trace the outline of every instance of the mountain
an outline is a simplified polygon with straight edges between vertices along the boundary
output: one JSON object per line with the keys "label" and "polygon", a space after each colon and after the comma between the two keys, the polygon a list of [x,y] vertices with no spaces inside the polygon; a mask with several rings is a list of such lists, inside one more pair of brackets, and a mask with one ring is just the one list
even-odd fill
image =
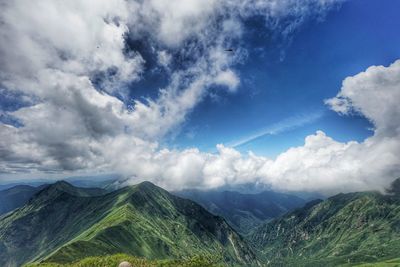
{"label": "mountain", "polygon": [[6,213],[24,205],[34,194],[41,190],[44,186],[35,187],[27,185],[16,185],[16,186],[0,191],[0,215]]}
{"label": "mountain", "polygon": [[3,190],[9,189],[13,187],[24,185],[25,186],[38,187],[44,185],[48,183],[48,180],[38,180],[40,181],[26,182],[23,181],[19,182],[4,183],[0,184],[0,191],[5,191]]}
{"label": "mountain", "polygon": [[211,191],[189,190],[175,192],[176,195],[193,200],[201,205],[212,213],[223,217],[238,231],[245,234],[266,221],[277,217],[287,212],[304,205],[306,201],[298,197],[292,195],[270,191],[265,191],[255,194],[247,194],[231,191]]}
{"label": "mountain", "polygon": [[336,266],[342,264],[353,264],[398,258],[400,254],[400,195],[386,195],[376,192],[362,192],[360,193],[339,194],[324,201],[314,201],[309,203],[304,207],[296,210],[261,226],[251,234],[250,239],[254,246],[260,249],[261,258],[266,259],[273,265],[320,266]]}
{"label": "mountain", "polygon": [[[120,176],[111,174],[105,175],[83,176],[77,176],[67,177],[63,178],[63,180],[77,187],[96,188],[105,188],[110,185],[121,179]],[[49,178],[48,179],[40,178],[42,179],[26,180],[22,180],[17,182],[5,181],[0,181],[0,191],[8,189],[17,186],[21,185],[25,185],[34,187],[38,187],[44,185],[48,185],[48,184],[57,182],[59,180],[53,180]]]}
{"label": "mountain", "polygon": [[[17,185],[8,189],[0,191],[0,215],[1,215],[22,206],[27,203],[30,198],[43,189],[49,185],[46,184],[35,187],[27,185]],[[106,190],[101,189],[97,188],[81,188],[79,193],[85,196],[92,196],[105,194]],[[64,182],[59,182],[60,187]],[[65,189],[66,191],[68,186],[67,185]]]}
{"label": "mountain", "polygon": [[196,255],[219,255],[223,261],[231,265],[239,264],[252,266],[256,264],[255,256],[242,238],[220,217],[211,214],[195,202],[177,197],[148,182],[144,182],[135,186],[129,186],[101,196],[92,196],[84,189],[75,187],[65,182],[58,182],[41,190],[22,207],[0,217],[0,266],[18,266],[24,263],[35,261],[66,263],[76,261],[91,256],[111,255],[121,253],[152,259],[181,258]]}

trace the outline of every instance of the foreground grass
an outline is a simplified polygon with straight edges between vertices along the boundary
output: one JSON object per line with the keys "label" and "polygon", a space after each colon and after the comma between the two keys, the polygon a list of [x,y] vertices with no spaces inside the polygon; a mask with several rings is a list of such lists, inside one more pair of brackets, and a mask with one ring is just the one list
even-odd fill
{"label": "foreground grass", "polygon": [[134,267],[219,267],[223,266],[217,263],[216,263],[211,259],[205,257],[199,256],[184,260],[148,260],[131,256],[124,254],[118,254],[114,255],[101,257],[89,257],[74,263],[63,264],[48,262],[27,264],[25,267],[117,267],[121,261],[127,261],[131,263]]}
{"label": "foreground grass", "polygon": [[354,266],[357,267],[400,267],[400,258],[395,258],[397,259],[393,259],[379,262],[373,263],[366,263]]}

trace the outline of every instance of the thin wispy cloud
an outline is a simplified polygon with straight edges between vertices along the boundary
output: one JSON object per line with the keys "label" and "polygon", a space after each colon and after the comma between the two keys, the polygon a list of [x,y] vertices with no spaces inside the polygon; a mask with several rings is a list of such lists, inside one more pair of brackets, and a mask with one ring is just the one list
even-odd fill
{"label": "thin wispy cloud", "polygon": [[317,111],[315,112],[306,114],[302,114],[287,118],[279,122],[266,127],[256,132],[242,138],[234,141],[227,144],[228,147],[236,148],[241,146],[252,142],[255,140],[268,135],[274,135],[288,131],[305,125],[316,121],[323,116],[323,111]]}

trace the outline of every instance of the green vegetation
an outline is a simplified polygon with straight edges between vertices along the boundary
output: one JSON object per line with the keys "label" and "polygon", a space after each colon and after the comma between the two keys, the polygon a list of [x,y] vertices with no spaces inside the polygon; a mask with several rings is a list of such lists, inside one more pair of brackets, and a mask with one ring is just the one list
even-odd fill
{"label": "green vegetation", "polygon": [[356,265],[354,266],[357,267],[400,267],[400,258],[395,258],[397,259],[393,259],[379,262],[371,263],[367,263]]}
{"label": "green vegetation", "polygon": [[133,266],[138,267],[218,267],[223,265],[218,263],[218,261],[206,257],[196,256],[188,259],[182,260],[148,260],[124,254],[117,254],[115,255],[99,257],[89,257],[84,259],[77,262],[64,264],[54,263],[48,262],[44,263],[40,263],[28,264],[23,267],[94,267],[92,266],[101,267],[117,267],[120,262],[125,261],[130,262]]}
{"label": "green vegetation", "polygon": [[385,195],[375,192],[364,192],[360,193],[340,194],[323,201],[315,201],[310,203],[303,208],[299,209],[269,223],[265,224],[252,233],[250,238],[254,245],[260,249],[259,256],[263,259],[268,260],[273,264],[304,266],[337,266],[341,264],[353,265],[359,263],[371,263],[393,258],[397,258],[400,254],[400,199],[394,195]]}
{"label": "green vegetation", "polygon": [[251,265],[255,264],[255,256],[248,246],[236,232],[220,217],[213,215],[194,202],[171,195],[166,191],[147,182],[134,186],[124,188],[102,196],[90,196],[80,190],[64,182],[54,184],[39,193],[23,207],[0,218],[0,266],[17,266],[23,263],[42,261],[64,264],[74,262],[92,256],[112,255],[119,253],[124,253],[150,259],[178,259],[201,255],[208,257],[215,255],[220,255],[222,261],[232,265],[238,264]]}
{"label": "green vegetation", "polygon": [[249,234],[246,241],[230,227],[223,218],[213,215],[195,202],[177,197],[150,183],[146,182],[101,195],[95,190],[87,190],[74,187],[63,181],[47,187],[36,194],[26,205],[0,217],[0,266],[20,266],[28,263],[28,267],[56,267],[115,266],[123,260],[131,261],[136,266],[321,266],[400,266],[400,194],[398,183],[385,195],[375,192],[340,194],[323,201],[317,200],[274,220],[265,223]]}

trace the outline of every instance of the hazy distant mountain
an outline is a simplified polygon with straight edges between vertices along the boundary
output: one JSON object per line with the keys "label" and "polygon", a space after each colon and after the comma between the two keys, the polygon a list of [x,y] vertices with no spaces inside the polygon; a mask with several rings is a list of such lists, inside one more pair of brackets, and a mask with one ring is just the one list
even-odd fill
{"label": "hazy distant mountain", "polygon": [[247,233],[259,225],[267,220],[270,220],[296,208],[303,206],[306,201],[298,197],[292,195],[270,191],[265,191],[255,194],[246,194],[230,191],[211,191],[189,190],[185,190],[183,191],[175,192],[173,194],[190,199],[200,204],[214,214],[222,216],[237,230],[243,233]]}
{"label": "hazy distant mountain", "polygon": [[195,255],[218,255],[228,264],[256,265],[254,254],[243,239],[220,217],[213,215],[197,204],[192,201],[177,197],[158,187],[148,182],[128,187],[100,196],[89,196],[92,192],[88,193],[87,189],[77,188],[65,182],[58,182],[45,188],[36,194],[27,204],[11,213],[6,214],[0,217],[0,266],[17,266],[25,262],[43,260],[62,263],[75,261],[90,256],[109,255],[117,253],[125,253],[151,259],[168,258],[178,258]]}
{"label": "hazy distant mountain", "polygon": [[[46,184],[35,187],[27,185],[18,185],[11,188],[5,189],[7,190],[0,191],[0,215],[6,213],[22,206],[27,203],[28,200],[32,197],[38,192],[49,185]],[[87,196],[93,196],[105,194],[107,191],[103,189],[97,188],[82,188],[80,193]],[[60,182],[61,185],[64,182]]]}
{"label": "hazy distant mountain", "polygon": [[358,193],[340,194],[323,201],[314,201],[301,208],[261,226],[252,234],[251,239],[256,248],[261,250],[260,255],[264,260],[268,259],[272,265],[290,266],[294,264],[298,266],[338,266],[339,264],[350,263],[372,262],[400,257],[400,195],[385,195],[375,192],[362,192]]}
{"label": "hazy distant mountain", "polygon": [[[110,174],[108,175],[84,176],[64,177],[62,180],[67,182],[75,186],[79,187],[83,187],[94,188],[92,187],[101,188],[105,188],[111,184],[115,183],[116,181],[120,180],[121,176],[115,175]],[[26,185],[34,187],[37,187],[42,185],[54,183],[60,180],[56,179],[44,179],[42,178],[40,179],[23,180],[16,182],[5,182],[3,181],[0,185],[0,191],[14,187],[20,185]]]}
{"label": "hazy distant mountain", "polygon": [[13,187],[20,186],[26,186],[37,187],[46,184],[50,183],[49,182],[48,180],[41,180],[39,181],[26,182],[20,181],[22,182],[16,182],[4,183],[0,184],[0,191],[5,191],[3,190],[9,189]]}
{"label": "hazy distant mountain", "polygon": [[36,187],[25,185],[19,185],[0,191],[0,215],[6,213],[24,205],[33,195],[45,187],[45,186],[41,185],[43,186]]}

